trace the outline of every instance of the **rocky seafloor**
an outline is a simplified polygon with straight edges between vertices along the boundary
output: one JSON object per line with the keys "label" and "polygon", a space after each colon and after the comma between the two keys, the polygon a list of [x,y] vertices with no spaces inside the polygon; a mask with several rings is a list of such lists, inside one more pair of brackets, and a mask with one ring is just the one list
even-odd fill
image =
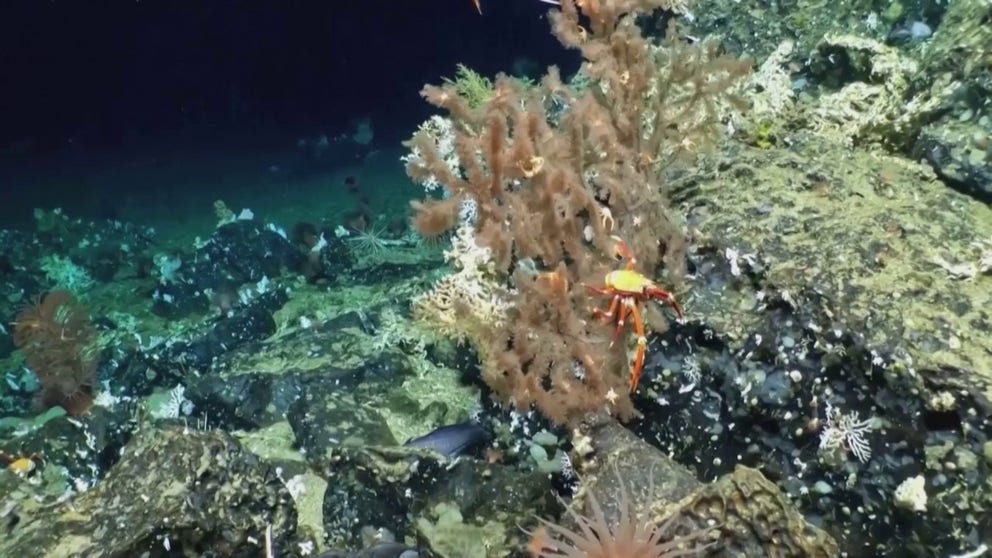
{"label": "rocky seafloor", "polygon": [[[0,446],[10,464],[0,475],[0,556],[411,556],[525,556],[526,532],[540,518],[558,519],[577,482],[616,515],[618,483],[624,483],[638,508],[659,519],[678,513],[692,526],[714,528],[713,556],[944,556],[981,551],[992,537],[992,402],[992,210],[989,206],[992,117],[982,100],[992,87],[988,30],[974,24],[990,13],[980,2],[963,1],[941,10],[917,9],[942,23],[914,43],[894,34],[910,17],[898,17],[852,37],[814,28],[799,9],[781,25],[804,30],[789,49],[778,50],[780,35],[750,40],[763,65],[749,94],[756,105],[777,107],[776,116],[742,128],[692,174],[679,177],[672,196],[685,215],[690,238],[689,276],[677,291],[688,318],[650,339],[647,367],[635,403],[643,417],[625,425],[596,416],[574,429],[557,428],[535,415],[512,413],[488,401],[470,349],[438,338],[409,320],[409,300],[444,272],[441,252],[399,234],[375,252],[324,222],[313,228],[330,241],[316,252],[300,248],[299,237],[252,218],[228,220],[197,245],[167,250],[152,231],[131,224],[80,221],[60,212],[40,212],[32,231],[0,231],[0,319],[16,323],[19,308],[55,285],[75,286],[99,336],[94,406],[82,416],[37,409],[37,385],[9,333],[0,337],[4,381],[0,386]],[[478,426],[456,457],[407,441],[469,420]],[[755,11],[714,6],[695,22],[702,29],[723,13],[725,41],[748,49],[743,33]],[[950,65],[964,51],[975,58]],[[770,81],[786,77],[784,92]]]}

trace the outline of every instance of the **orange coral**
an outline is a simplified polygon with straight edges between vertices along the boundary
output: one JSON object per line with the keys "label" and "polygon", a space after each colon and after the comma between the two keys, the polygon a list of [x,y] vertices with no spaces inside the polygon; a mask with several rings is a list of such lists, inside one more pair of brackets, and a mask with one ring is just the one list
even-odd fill
{"label": "orange coral", "polygon": [[[499,397],[523,410],[535,407],[555,422],[570,423],[604,407],[624,419],[636,415],[628,394],[623,346],[611,351],[608,330],[588,318],[594,302],[580,285],[599,283],[613,268],[611,235],[621,236],[639,256],[645,275],[653,278],[662,264],[676,280],[684,270],[685,238],[679,218],[666,198],[666,180],[723,131],[716,108],[731,86],[749,70],[749,64],[719,55],[710,44],[683,42],[673,29],[660,47],[642,36],[634,16],[670,5],[671,0],[563,0],[551,16],[553,32],[565,46],[579,50],[585,60],[583,70],[592,83],[582,89],[562,82],[556,69],[551,67],[539,87],[528,87],[512,77],[498,76],[490,100],[475,109],[452,85],[426,86],[421,93],[431,103],[449,113],[452,153],[440,153],[438,139],[423,128],[407,145],[414,155],[407,159],[407,172],[415,181],[442,183],[450,199],[475,201],[474,235],[477,243],[489,249],[493,274],[506,291],[507,319],[477,342],[485,380]],[[436,226],[449,226],[452,205],[437,201],[414,205],[419,224],[437,234]]]}
{"label": "orange coral", "polygon": [[45,407],[62,406],[69,414],[78,415],[88,410],[92,403],[92,390],[95,378],[96,360],[91,353],[95,332],[82,306],[69,291],[57,290],[51,292],[42,299],[24,307],[18,315],[14,324],[14,343],[24,354],[27,364],[37,376],[42,386],[42,402]]}

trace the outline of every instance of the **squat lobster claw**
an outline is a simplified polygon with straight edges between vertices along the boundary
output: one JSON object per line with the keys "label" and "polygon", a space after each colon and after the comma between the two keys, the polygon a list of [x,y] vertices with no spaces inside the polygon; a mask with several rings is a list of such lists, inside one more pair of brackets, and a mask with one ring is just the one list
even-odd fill
{"label": "squat lobster claw", "polygon": [[627,244],[617,237],[613,237],[616,243],[614,248],[617,256],[627,260],[626,264],[623,268],[608,273],[604,279],[604,285],[599,287],[586,285],[587,289],[598,294],[613,297],[608,310],[594,309],[592,315],[615,324],[613,342],[615,342],[624,326],[628,315],[632,317],[637,338],[637,351],[629,383],[629,389],[632,393],[637,388],[644,364],[647,342],[641,310],[639,305],[653,299],[669,303],[680,319],[684,319],[683,311],[673,295],[639,272],[635,270],[636,258]]}

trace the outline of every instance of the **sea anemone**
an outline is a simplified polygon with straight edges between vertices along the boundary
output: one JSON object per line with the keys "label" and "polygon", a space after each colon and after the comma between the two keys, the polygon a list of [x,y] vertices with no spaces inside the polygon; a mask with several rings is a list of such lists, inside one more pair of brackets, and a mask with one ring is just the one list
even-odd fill
{"label": "sea anemone", "polygon": [[671,558],[687,556],[701,556],[713,543],[704,541],[714,529],[708,527],[677,536],[670,536],[679,514],[675,513],[659,525],[640,517],[625,485],[621,479],[619,483],[619,497],[617,503],[620,515],[614,524],[607,518],[600,503],[592,493],[588,493],[588,503],[591,514],[585,515],[577,511],[574,506],[566,505],[566,513],[575,527],[570,527],[539,518],[541,525],[530,533],[531,538],[528,549],[533,558]]}

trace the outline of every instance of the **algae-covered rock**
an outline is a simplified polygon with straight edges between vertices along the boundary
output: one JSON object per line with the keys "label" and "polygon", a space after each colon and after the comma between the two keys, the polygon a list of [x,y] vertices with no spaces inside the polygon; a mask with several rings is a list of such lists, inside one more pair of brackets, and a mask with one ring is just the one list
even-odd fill
{"label": "algae-covered rock", "polygon": [[946,83],[951,94],[947,96],[941,116],[923,130],[914,146],[913,155],[928,162],[948,184],[987,203],[992,202],[992,147],[989,139],[992,135],[992,117],[987,100],[992,93],[992,27],[989,23],[992,16],[992,5],[983,0],[957,0],[947,4],[947,10],[940,27],[922,51],[922,88],[934,89],[933,84]]}
{"label": "algae-covered rock", "polygon": [[992,6],[985,0],[957,0],[947,3],[947,9],[939,27],[930,41],[925,45],[922,58],[926,69],[930,75],[951,74],[957,81],[970,84],[987,92],[992,91],[992,27],[989,23],[992,12]]}
{"label": "algae-covered rock", "polygon": [[[695,532],[710,529],[707,540],[714,542],[703,555],[738,557],[765,556],[794,557],[830,557],[839,555],[838,545],[829,534],[808,522],[777,486],[755,469],[741,467],[709,484],[699,482],[691,472],[610,418],[602,415],[589,418],[576,433],[576,447],[584,448],[578,462],[578,469],[583,476],[583,486],[599,504],[608,520],[616,521],[625,505],[632,505],[634,510],[647,511],[657,524],[674,515],[680,532]],[[630,502],[622,502],[616,496],[625,493]]]}
{"label": "algae-covered rock", "polygon": [[419,518],[416,523],[418,531],[426,540],[434,552],[446,558],[456,558],[509,556],[512,548],[507,545],[507,534],[503,525],[493,522],[478,524],[466,522],[457,505],[449,503],[438,503],[430,512],[431,518],[423,517]]}
{"label": "algae-covered rock", "polygon": [[[361,545],[363,530],[389,529],[400,540],[421,541],[441,558],[503,556],[506,551],[521,547],[523,534],[519,526],[530,521],[536,513],[545,515],[552,507],[552,489],[548,475],[466,458],[452,461],[438,453],[420,448],[342,447],[326,461],[315,459],[313,464],[328,481],[323,510],[325,526],[332,547],[356,547]],[[486,532],[487,554],[463,554],[460,548],[474,548],[482,531]]]}
{"label": "algae-covered rock", "polygon": [[767,556],[825,558],[841,555],[837,544],[829,534],[808,522],[775,484],[756,469],[740,466],[731,474],[723,476],[715,482],[701,488],[676,505],[682,523],[697,529],[714,526],[718,549],[714,555],[732,557]]}
{"label": "algae-covered rock", "polygon": [[967,108],[957,107],[958,117],[944,118],[925,127],[919,135],[912,151],[921,159],[927,161],[944,181],[958,190],[986,203],[992,203],[992,114]]}
{"label": "algae-covered rock", "polygon": [[[971,458],[933,469],[924,449],[950,442],[959,456],[980,455],[992,429],[987,420],[992,382],[992,278],[985,267],[992,235],[992,209],[945,186],[929,168],[903,159],[844,147],[812,134],[796,134],[787,150],[729,149],[719,176],[696,183],[688,219],[700,232],[697,251],[701,280],[690,280],[693,312],[706,327],[682,333],[700,344],[691,355],[701,381],[684,395],[671,388],[665,394],[669,407],[647,408],[655,427],[646,433],[684,463],[698,463],[697,471],[723,473],[739,464],[761,468],[808,516],[822,522],[847,552],[889,553],[913,548],[913,555],[938,556],[977,546],[973,520],[992,505],[986,490],[990,467]],[[925,517],[897,505],[894,494],[901,482],[923,473],[929,500]],[[841,460],[829,460],[829,419],[839,417],[862,430],[846,433],[868,450],[853,456],[850,442],[842,445]],[[655,377],[665,349],[654,343],[644,376]],[[670,338],[664,367],[678,371],[677,342]]]}
{"label": "algae-covered rock", "polygon": [[880,143],[902,150],[907,150],[923,125],[932,120],[950,91],[946,83],[921,92],[913,86],[919,71],[919,62],[897,49],[874,40],[850,35],[827,35],[819,44],[809,60],[809,69],[823,84],[820,93],[809,105],[807,119],[811,128],[835,142],[847,145],[859,145],[867,143]]}
{"label": "algae-covered rock", "polygon": [[293,556],[296,515],[289,492],[270,467],[248,452],[228,434],[217,431],[192,431],[180,428],[146,430],[138,434],[124,449],[124,455],[103,481],[91,490],[78,495],[64,504],[33,510],[31,517],[6,518],[8,527],[0,539],[0,556],[86,557],[91,558],[171,555],[170,550],[186,556],[263,556],[266,531],[270,531],[279,556]]}
{"label": "algae-covered rock", "polygon": [[[843,330],[858,331],[867,345],[890,354],[906,355],[915,370],[964,369],[991,380],[992,319],[987,310],[992,302],[991,277],[977,275],[967,280],[952,273],[954,264],[978,264],[982,251],[981,244],[992,237],[992,209],[943,186],[928,168],[899,159],[848,149],[820,140],[796,142],[789,151],[736,150],[726,172],[699,187],[707,205],[691,212],[690,220],[707,232],[708,242],[723,252],[726,248],[761,264],[759,284],[755,290],[787,292],[794,304],[818,307]],[[738,311],[739,304],[761,304],[750,287],[741,293],[748,301],[728,289],[711,299],[700,289],[710,325],[736,336],[747,336],[759,315]]]}

